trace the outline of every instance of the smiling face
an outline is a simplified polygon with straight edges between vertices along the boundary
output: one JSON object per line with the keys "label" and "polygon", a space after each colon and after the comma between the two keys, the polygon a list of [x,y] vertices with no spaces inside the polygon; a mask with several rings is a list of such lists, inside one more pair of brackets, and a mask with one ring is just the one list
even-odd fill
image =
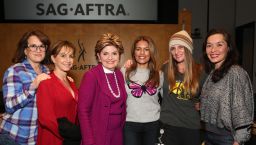
{"label": "smiling face", "polygon": [[55,70],[58,71],[66,72],[70,70],[72,68],[74,60],[74,53],[73,49],[65,46],[63,46],[58,54],[55,56],[52,55],[51,57],[52,61],[53,62],[55,66]]}
{"label": "smiling face", "polygon": [[[33,51],[28,47],[24,50],[24,52],[28,60],[31,64],[38,64],[42,62],[44,60],[45,56],[45,51],[44,51],[41,49],[37,49],[34,51]],[[28,39],[28,46],[32,46],[32,45],[37,46],[42,46],[43,44],[37,36],[30,36]]]}
{"label": "smiling face", "polygon": [[169,50],[170,50],[170,53],[173,58],[177,63],[181,63],[184,62],[185,58],[185,47],[181,45],[176,44],[176,45],[171,46]]}
{"label": "smiling face", "polygon": [[215,69],[219,68],[225,60],[226,59],[229,48],[228,49],[227,43],[224,38],[222,34],[216,34],[209,36],[207,40],[206,49],[206,53],[210,61],[215,65]]}
{"label": "smiling face", "polygon": [[113,70],[117,67],[118,64],[120,59],[120,55],[118,49],[114,46],[107,46],[103,48],[100,53],[97,53],[98,59],[106,69]]}
{"label": "smiling face", "polygon": [[138,65],[138,67],[147,67],[148,65],[148,63],[150,59],[150,50],[148,42],[141,40],[142,41],[138,41],[136,44],[136,47],[134,52],[134,56],[136,61]]}

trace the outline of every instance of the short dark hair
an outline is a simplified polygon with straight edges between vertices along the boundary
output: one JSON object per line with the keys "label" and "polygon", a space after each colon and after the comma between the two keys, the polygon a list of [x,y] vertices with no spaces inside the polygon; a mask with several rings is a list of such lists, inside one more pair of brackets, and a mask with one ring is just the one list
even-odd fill
{"label": "short dark hair", "polygon": [[49,56],[46,58],[50,59],[48,61],[48,63],[53,64],[52,59],[51,61],[51,56],[52,56],[56,57],[59,53],[63,47],[69,48],[73,50],[73,54],[75,55],[76,49],[77,48],[73,45],[74,44],[66,40],[60,40],[58,41],[54,44],[53,45],[50,50],[49,52]]}

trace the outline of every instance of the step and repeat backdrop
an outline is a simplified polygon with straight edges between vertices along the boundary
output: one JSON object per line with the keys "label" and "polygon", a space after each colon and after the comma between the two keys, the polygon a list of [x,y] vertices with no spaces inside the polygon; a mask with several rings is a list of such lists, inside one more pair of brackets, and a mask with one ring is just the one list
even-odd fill
{"label": "step and repeat backdrop", "polygon": [[[54,43],[59,40],[66,40],[70,41],[75,45],[77,49],[75,58],[75,62],[70,74],[74,79],[77,85],[79,87],[81,78],[86,71],[97,64],[95,57],[94,50],[95,45],[101,34],[109,32],[119,35],[124,45],[125,51],[121,59],[120,66],[122,66],[125,61],[130,58],[130,49],[134,39],[140,35],[146,35],[151,37],[155,42],[159,52],[159,58],[158,63],[159,65],[168,59],[168,44],[170,36],[174,33],[183,29],[185,29],[189,32],[191,32],[191,14],[189,11],[185,10],[177,12],[177,20],[171,20],[174,22],[167,21],[166,16],[161,23],[158,21],[159,17],[158,15],[146,16],[146,13],[140,14],[143,16],[136,16],[136,13],[140,13],[139,8],[132,8],[132,5],[124,3],[109,3],[112,1],[108,1],[105,3],[99,3],[103,1],[90,1],[86,3],[82,0],[75,0],[71,5],[68,0],[60,1],[63,3],[55,3],[55,1],[48,1],[26,0],[21,2],[31,2],[30,6],[24,7],[13,6],[13,3],[7,1],[16,1],[14,0],[6,0],[4,4],[5,10],[2,15],[0,26],[0,40],[1,44],[0,53],[0,77],[2,81],[4,72],[12,63],[11,60],[15,52],[18,41],[26,31],[38,29],[48,35],[52,43]],[[148,8],[145,7],[145,11],[149,11],[151,8],[154,13],[159,14],[159,10],[152,5]],[[15,8],[15,12],[8,11],[9,7]],[[156,0],[151,0],[152,4]],[[23,5],[19,1],[18,5]],[[0,80],[0,86],[2,86],[2,82]],[[76,13],[77,17],[73,17]]]}

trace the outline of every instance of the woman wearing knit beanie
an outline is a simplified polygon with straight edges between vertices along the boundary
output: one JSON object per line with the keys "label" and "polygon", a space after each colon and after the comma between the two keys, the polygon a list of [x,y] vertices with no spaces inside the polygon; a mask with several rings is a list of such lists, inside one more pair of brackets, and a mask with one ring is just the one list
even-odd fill
{"label": "woman wearing knit beanie", "polygon": [[169,42],[169,62],[163,65],[162,70],[164,74],[163,93],[163,97],[160,116],[160,120],[163,125],[164,132],[162,140],[165,145],[200,145],[200,128],[199,105],[199,94],[202,82],[203,82],[204,78],[202,74],[204,74],[201,65],[195,63],[192,55],[193,49],[193,43],[191,38],[186,31],[182,30],[172,35]]}

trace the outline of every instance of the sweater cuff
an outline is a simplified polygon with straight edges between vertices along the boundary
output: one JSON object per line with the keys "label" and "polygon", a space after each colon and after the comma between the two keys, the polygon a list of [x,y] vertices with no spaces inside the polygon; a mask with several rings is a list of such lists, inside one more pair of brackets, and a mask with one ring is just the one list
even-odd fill
{"label": "sweater cuff", "polygon": [[235,131],[234,140],[238,142],[240,144],[238,145],[243,145],[244,143],[250,139],[251,135],[251,131],[250,127],[246,127],[246,128],[239,129]]}

